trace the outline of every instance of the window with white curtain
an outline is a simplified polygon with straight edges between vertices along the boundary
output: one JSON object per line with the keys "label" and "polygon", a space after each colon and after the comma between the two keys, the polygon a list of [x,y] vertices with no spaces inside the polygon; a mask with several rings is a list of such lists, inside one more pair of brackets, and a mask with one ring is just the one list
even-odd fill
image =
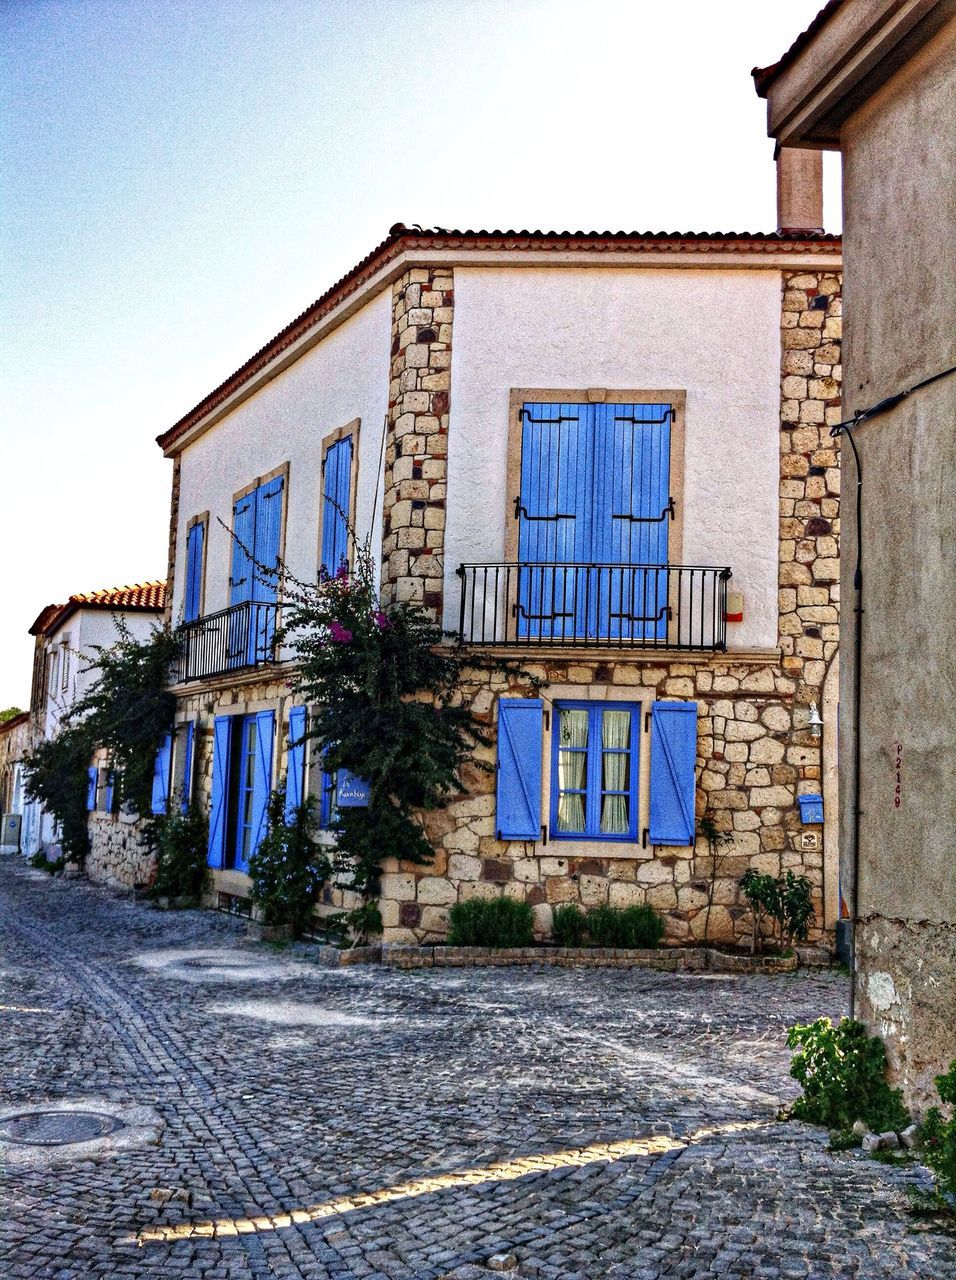
{"label": "window with white curtain", "polygon": [[552,736],[552,800],[551,833],[553,839],[635,840],[637,836],[637,783],[638,779],[639,705],[628,703],[557,702],[554,707],[554,724]]}

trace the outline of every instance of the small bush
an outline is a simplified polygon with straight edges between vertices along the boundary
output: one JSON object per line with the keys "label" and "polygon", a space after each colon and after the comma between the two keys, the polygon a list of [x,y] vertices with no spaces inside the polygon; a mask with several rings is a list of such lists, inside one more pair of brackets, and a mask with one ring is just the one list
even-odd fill
{"label": "small bush", "polygon": [[308,798],[295,812],[290,823],[285,822],[285,792],[280,789],[271,794],[268,804],[268,830],[255,853],[249,858],[249,874],[252,881],[251,898],[266,925],[289,925],[294,937],[300,937],[309,920],[322,886],[331,874],[328,856],[314,838],[315,824],[312,797]]}
{"label": "small bush", "polygon": [[458,903],[451,908],[448,944],[455,946],[474,946],[508,948],[532,946],[534,941],[532,931],[533,911],[528,903],[501,896],[490,900],[472,899]]}
{"label": "small bush", "polygon": [[558,906],[554,909],[552,930],[554,943],[561,947],[579,947],[583,945],[587,927],[586,917],[580,908],[574,904],[569,903]]}
{"label": "small bush", "polygon": [[29,860],[29,864],[36,869],[44,871],[51,875],[53,875],[64,870],[66,860],[63,854],[53,860],[48,859],[45,853],[41,850],[32,856]]}
{"label": "small bush", "polygon": [[152,839],[157,858],[157,874],[150,893],[154,897],[182,898],[199,903],[209,878],[207,861],[208,843],[208,822],[204,813],[196,806],[190,806],[186,813],[177,813],[155,820],[152,831]]}
{"label": "small bush", "polygon": [[956,1104],[956,1058],[951,1063],[947,1073],[936,1077],[935,1081],[941,1101],[951,1106],[950,1118],[946,1120],[941,1109],[935,1106],[928,1111],[922,1127],[923,1159],[926,1165],[933,1170],[941,1190],[951,1195],[956,1195]]}
{"label": "small bush", "polygon": [[787,1046],[798,1051],[792,1058],[790,1073],[803,1087],[803,1095],[793,1104],[792,1117],[839,1130],[850,1129],[855,1120],[861,1120],[874,1132],[903,1129],[911,1122],[899,1089],[891,1089],[885,1078],[885,1049],[879,1037],[870,1037],[862,1022],[843,1018],[835,1028],[827,1017],[807,1025],[796,1025],[788,1029]]}
{"label": "small bush", "polygon": [[592,944],[597,947],[634,949],[658,946],[664,934],[664,921],[651,907],[642,904],[621,908],[606,906],[597,907],[588,912],[586,919],[587,932]]}
{"label": "small bush", "polygon": [[761,943],[761,922],[765,916],[774,921],[781,954],[785,953],[792,947],[794,939],[805,941],[815,914],[812,904],[812,887],[808,878],[794,875],[790,870],[776,877],[758,872],[750,867],[738,883],[753,909],[752,951],[757,952]]}

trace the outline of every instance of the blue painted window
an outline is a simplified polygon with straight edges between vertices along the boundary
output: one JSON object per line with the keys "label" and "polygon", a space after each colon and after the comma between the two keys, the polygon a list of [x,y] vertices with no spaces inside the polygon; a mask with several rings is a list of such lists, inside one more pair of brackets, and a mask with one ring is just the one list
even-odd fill
{"label": "blue painted window", "polygon": [[283,506],[284,476],[278,476],[259,486],[233,505],[233,540],[230,585],[230,605],[251,602],[250,618],[236,617],[230,622],[229,655],[231,665],[251,664],[271,656],[272,642],[275,631],[275,606],[278,585]]}
{"label": "blue painted window", "polygon": [[514,510],[519,523],[519,562],[529,566],[519,572],[518,603],[519,636],[550,638],[605,635],[611,638],[667,638],[668,573],[648,567],[668,565],[668,525],[672,507],[669,491],[672,406],[664,404],[525,403],[522,409],[521,486]]}
{"label": "blue painted window", "polygon": [[88,812],[92,812],[96,809],[99,772],[95,766],[88,767],[88,777],[86,807]]}
{"label": "blue painted window", "polygon": [[323,464],[323,491],[321,561],[322,571],[333,577],[343,564],[348,564],[348,529],[351,494],[351,480],[353,453],[353,438],[349,435],[329,446]]}
{"label": "blue painted window", "polygon": [[638,704],[572,701],[555,703],[552,737],[551,838],[615,841],[634,841],[637,837],[638,813],[637,801],[640,713]]}
{"label": "blue painted window", "polygon": [[306,736],[307,723],[306,708],[302,706],[294,706],[290,709],[289,717],[285,809],[286,822],[290,823],[294,818],[296,810],[303,804],[307,742]]}
{"label": "blue painted window", "polygon": [[168,809],[172,747],[172,734],[166,734],[159,747],[155,758],[152,789],[151,810],[152,814],[166,814]]}
{"label": "blue painted window", "polygon": [[652,844],[677,845],[694,845],[696,837],[695,799],[696,795],[697,704],[693,702],[654,702],[651,709],[650,811],[649,836]]}
{"label": "blue painted window", "polygon": [[267,829],[267,806],[272,783],[272,771],[275,712],[268,710],[244,717],[217,717],[214,724],[212,794],[210,821],[209,863],[213,866],[247,870],[249,858],[258,847]]}
{"label": "blue painted window", "polygon": [[190,526],[187,535],[186,558],[186,571],[184,593],[184,606],[183,617],[185,622],[192,622],[200,616],[204,558],[205,536],[206,526],[204,520]]}

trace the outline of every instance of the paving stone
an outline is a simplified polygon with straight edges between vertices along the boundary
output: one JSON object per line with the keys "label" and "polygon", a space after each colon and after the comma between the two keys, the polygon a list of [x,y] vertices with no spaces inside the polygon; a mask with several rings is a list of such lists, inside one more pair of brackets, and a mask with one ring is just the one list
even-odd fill
{"label": "paving stone", "polygon": [[776,1280],[833,1278],[954,1280],[954,1240],[931,1230],[914,1232],[905,1211],[904,1185],[926,1175],[826,1149],[826,1135],[805,1125],[777,1123],[776,1111],[797,1092],[787,1073],[785,1027],[845,1008],[845,979],[831,971],[776,976],[704,975],[621,969],[322,968],[303,946],[280,952],[243,943],[243,923],[208,912],[161,913],[78,881],[50,880],[9,859],[0,863],[0,1070],[7,1105],[92,1101],[152,1106],[165,1122],[158,1145],[83,1159],[72,1153],[43,1167],[8,1171],[0,1207],[0,1276],[28,1280],[432,1280],[491,1276],[489,1258],[513,1253],[515,1277]]}

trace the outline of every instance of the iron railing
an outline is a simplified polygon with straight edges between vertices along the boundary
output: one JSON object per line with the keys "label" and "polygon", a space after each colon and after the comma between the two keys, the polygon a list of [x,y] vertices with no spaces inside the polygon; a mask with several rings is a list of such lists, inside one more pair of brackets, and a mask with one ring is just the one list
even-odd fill
{"label": "iron railing", "polygon": [[457,571],[460,583],[459,642],[478,645],[577,646],[724,651],[726,647],[727,583],[731,576],[730,568],[697,566],[528,563],[461,564]]}
{"label": "iron railing", "polygon": [[277,622],[277,607],[276,603],[245,602],[181,625],[176,632],[180,645],[175,671],[175,682],[182,683],[276,661],[275,635]]}

